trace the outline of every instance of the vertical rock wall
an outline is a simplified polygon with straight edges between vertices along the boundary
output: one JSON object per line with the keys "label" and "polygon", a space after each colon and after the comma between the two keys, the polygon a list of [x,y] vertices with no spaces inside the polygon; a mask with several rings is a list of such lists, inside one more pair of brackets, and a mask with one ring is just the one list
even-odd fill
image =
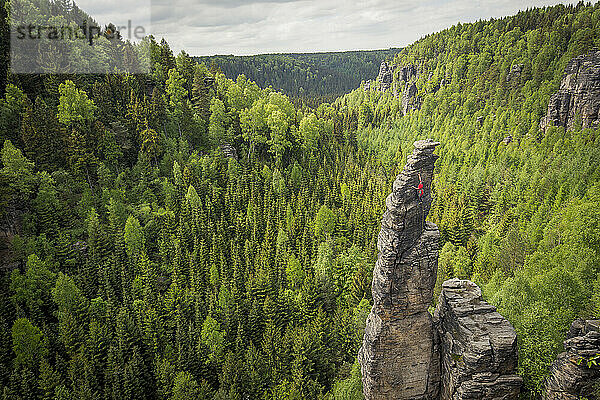
{"label": "vertical rock wall", "polygon": [[389,90],[392,85],[393,81],[393,75],[394,69],[388,65],[386,61],[383,61],[380,66],[379,74],[378,75],[377,80],[380,84],[381,91],[385,91]]}
{"label": "vertical rock wall", "polygon": [[[408,158],[406,166],[393,185],[393,191],[386,200],[387,210],[384,214],[378,240],[378,259],[374,270],[372,289],[374,304],[367,321],[363,343],[358,356],[362,371],[363,389],[366,399],[435,399],[438,395],[440,375],[439,355],[436,347],[435,332],[428,309],[432,301],[434,284],[436,280],[439,232],[436,226],[425,221],[432,202],[431,187],[436,156],[433,152],[438,143],[431,140],[415,141],[415,150]],[[424,195],[419,197],[416,187],[423,182]]]}

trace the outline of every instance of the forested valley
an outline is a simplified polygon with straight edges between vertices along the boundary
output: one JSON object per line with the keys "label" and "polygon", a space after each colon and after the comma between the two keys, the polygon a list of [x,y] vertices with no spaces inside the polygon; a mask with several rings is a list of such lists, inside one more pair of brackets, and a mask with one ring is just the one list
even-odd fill
{"label": "forested valley", "polygon": [[217,55],[213,56],[193,57],[198,61],[205,64],[210,69],[222,71],[226,77],[235,80],[238,75],[242,74],[263,88],[271,86],[289,96],[295,103],[308,104],[315,107],[322,102],[333,102],[335,98],[345,94],[357,88],[362,81],[374,79],[377,75],[381,61],[391,59],[402,49],[396,48],[383,50],[349,51],[344,52],[269,54],[249,56]]}
{"label": "forested valley", "polygon": [[[511,17],[461,24],[414,42],[394,57],[394,86],[401,95],[410,86],[401,78],[402,67],[415,66],[414,96],[420,107],[404,107],[403,98],[377,85],[361,86],[334,101],[310,108],[267,86],[279,87],[275,80],[260,85],[242,74],[233,79],[183,52],[174,55],[166,41],[148,37],[141,44],[151,55],[151,74],[23,75],[7,73],[7,52],[3,52],[0,109],[0,281],[0,395],[5,399],[362,399],[360,372],[356,359],[371,304],[371,284],[380,221],[391,186],[415,140],[429,137],[439,141],[431,219],[442,233],[437,286],[450,277],[469,278],[482,287],[485,297],[516,327],[519,343],[519,373],[525,381],[524,398],[537,399],[548,371],[574,318],[600,318],[600,136],[596,128],[539,127],[569,61],[600,46],[600,5],[583,4],[530,9]],[[68,19],[74,10],[64,1],[52,3]],[[122,42],[114,51],[129,51],[132,45]],[[7,35],[5,18],[0,34]],[[297,89],[297,81],[284,83]]]}

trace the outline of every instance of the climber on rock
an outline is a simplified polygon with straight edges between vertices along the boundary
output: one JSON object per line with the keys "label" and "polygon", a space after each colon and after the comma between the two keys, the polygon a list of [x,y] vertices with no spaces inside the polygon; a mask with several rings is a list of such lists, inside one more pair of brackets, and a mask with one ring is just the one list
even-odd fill
{"label": "climber on rock", "polygon": [[417,194],[420,202],[421,201],[424,194],[424,186],[421,178],[420,173],[418,174],[419,178],[419,182],[418,186],[414,187],[417,191]]}

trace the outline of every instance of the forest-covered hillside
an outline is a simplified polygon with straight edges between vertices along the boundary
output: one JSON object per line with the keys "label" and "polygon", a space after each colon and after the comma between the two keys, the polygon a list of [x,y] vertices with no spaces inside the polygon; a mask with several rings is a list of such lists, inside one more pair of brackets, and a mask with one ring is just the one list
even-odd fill
{"label": "forest-covered hillside", "polygon": [[[369,306],[371,265],[374,257],[374,238],[386,190],[386,171],[357,148],[350,127],[357,123],[326,104],[315,110],[294,108],[287,96],[259,86],[240,75],[235,81],[212,72],[183,53],[174,57],[167,43],[148,38],[141,45],[151,50],[152,75],[11,75],[0,105],[2,263],[0,293],[0,388],[6,399],[59,399],[320,398],[335,391],[360,393],[355,360]],[[63,1],[52,6],[68,18],[70,11]],[[352,384],[339,383],[353,375]],[[45,9],[36,9],[43,20]]]}
{"label": "forest-covered hillside", "polygon": [[194,58],[210,67],[216,68],[223,72],[228,78],[233,79],[242,74],[262,87],[271,86],[294,98],[323,98],[332,100],[357,88],[362,81],[376,78],[381,62],[385,60],[391,60],[401,49],[395,48],[384,50],[352,51],[340,52],[269,54],[250,56],[242,56],[224,55],[197,57]]}
{"label": "forest-covered hillside", "polygon": [[[453,276],[471,278],[483,287],[486,297],[514,324],[519,334],[521,376],[525,379],[527,397],[534,398],[573,318],[600,316],[600,188],[599,179],[600,139],[597,129],[540,128],[539,123],[570,59],[600,45],[600,4],[531,9],[512,17],[456,26],[416,42],[395,57],[395,83],[400,95],[361,88],[315,109],[294,106],[289,97],[241,75],[231,79],[183,53],[174,56],[167,42],[148,38],[138,45],[150,50],[151,75],[10,75],[0,105],[0,256],[0,390],[4,399],[43,399],[358,399],[363,397],[356,357],[371,304],[371,276],[376,254],[375,241],[386,196],[415,139],[431,137],[441,141],[431,220],[439,225],[442,235],[438,280]],[[414,82],[421,105],[403,115],[402,97],[408,85],[401,77],[402,66],[415,65]],[[507,78],[514,65],[522,65],[520,76]],[[113,49],[130,48],[118,41]],[[53,7],[69,7],[58,0]]]}

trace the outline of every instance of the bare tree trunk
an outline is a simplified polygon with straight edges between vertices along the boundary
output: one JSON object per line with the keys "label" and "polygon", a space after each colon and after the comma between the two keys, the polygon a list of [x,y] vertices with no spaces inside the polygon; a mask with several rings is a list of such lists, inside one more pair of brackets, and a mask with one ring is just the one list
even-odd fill
{"label": "bare tree trunk", "polygon": [[92,191],[93,193],[93,187],[91,183],[91,180],[89,174],[88,166],[86,164],[85,168],[87,180],[88,185]]}

